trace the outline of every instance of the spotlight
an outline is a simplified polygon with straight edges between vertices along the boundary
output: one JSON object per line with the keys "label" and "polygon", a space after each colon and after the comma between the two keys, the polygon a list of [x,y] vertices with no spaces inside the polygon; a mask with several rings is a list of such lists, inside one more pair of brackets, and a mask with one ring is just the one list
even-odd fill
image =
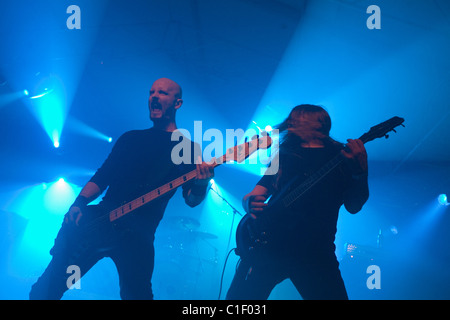
{"label": "spotlight", "polygon": [[269,133],[274,129],[269,125],[268,124],[265,128],[265,130],[268,134]]}
{"label": "spotlight", "polygon": [[24,95],[27,96],[29,95],[29,91],[25,89],[26,90],[23,90]]}
{"label": "spotlight", "polygon": [[28,89],[30,94],[27,98],[30,102],[30,110],[34,115],[51,140],[55,148],[59,148],[60,144],[61,133],[65,124],[66,114],[68,109],[67,102],[66,89],[61,79],[54,75],[42,76],[38,73],[39,78],[34,81],[36,84],[32,90]]}
{"label": "spotlight", "polygon": [[53,93],[53,89],[51,89],[45,88],[44,91],[37,94],[29,98],[32,99],[36,99],[46,96],[46,95],[51,93],[52,91]]}
{"label": "spotlight", "polygon": [[77,187],[71,184],[67,181],[65,177],[60,176],[53,182],[49,184],[47,190],[45,190],[44,199],[44,204],[47,211],[56,214],[64,214],[69,206],[73,202],[76,197],[76,191]]}
{"label": "spotlight", "polygon": [[218,189],[218,187],[215,182],[214,179],[211,179],[209,182],[208,192],[210,190],[212,190],[217,193]]}
{"label": "spotlight", "polygon": [[390,230],[391,234],[396,235],[398,235],[398,228],[396,226],[392,225],[390,228]]}
{"label": "spotlight", "polygon": [[440,205],[444,206],[448,206],[449,205],[447,195],[445,194],[440,194],[438,197],[438,201]]}
{"label": "spotlight", "polygon": [[67,125],[71,130],[76,131],[76,132],[86,136],[98,139],[100,139],[109,143],[112,143],[113,139],[112,137],[100,132],[82,121],[73,117],[69,117],[67,120]]}

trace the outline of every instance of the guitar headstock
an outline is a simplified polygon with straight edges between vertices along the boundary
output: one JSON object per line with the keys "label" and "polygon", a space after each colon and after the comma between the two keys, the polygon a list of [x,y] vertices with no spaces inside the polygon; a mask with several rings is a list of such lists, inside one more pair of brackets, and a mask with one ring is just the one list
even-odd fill
{"label": "guitar headstock", "polygon": [[396,132],[395,128],[399,126],[404,126],[403,124],[405,120],[402,118],[396,116],[371,128],[368,132],[362,135],[359,139],[364,143],[371,141],[375,139],[384,137],[388,138],[389,137],[388,133],[392,131]]}
{"label": "guitar headstock", "polygon": [[261,134],[261,137],[255,135],[249,143],[254,141],[256,142],[258,147],[257,149],[267,149],[271,147],[273,141],[272,139],[267,132],[263,131]]}
{"label": "guitar headstock", "polygon": [[221,163],[225,162],[234,161],[240,163],[242,162],[255,152],[260,149],[267,149],[271,147],[272,143],[272,139],[266,132],[262,132],[260,136],[255,136],[249,141],[239,145],[237,145],[228,149],[227,150],[226,154],[222,156]]}

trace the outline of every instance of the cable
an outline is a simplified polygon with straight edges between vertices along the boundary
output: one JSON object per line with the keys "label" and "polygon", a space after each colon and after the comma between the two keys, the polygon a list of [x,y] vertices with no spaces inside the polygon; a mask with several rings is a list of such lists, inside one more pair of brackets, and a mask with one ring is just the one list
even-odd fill
{"label": "cable", "polygon": [[226,267],[227,262],[231,253],[236,250],[236,248],[232,248],[228,253],[225,260],[224,265],[222,272],[220,283],[218,299],[219,301],[220,299],[223,283],[223,279]]}

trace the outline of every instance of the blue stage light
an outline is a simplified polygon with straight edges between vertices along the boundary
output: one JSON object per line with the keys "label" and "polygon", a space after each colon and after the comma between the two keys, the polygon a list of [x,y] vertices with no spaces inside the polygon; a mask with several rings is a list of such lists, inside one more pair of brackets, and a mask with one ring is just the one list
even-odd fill
{"label": "blue stage light", "polygon": [[82,135],[105,141],[109,143],[113,142],[113,138],[101,132],[82,121],[73,117],[69,117],[68,116],[66,125],[71,131],[76,132]]}
{"label": "blue stage light", "polygon": [[8,92],[2,92],[0,95],[0,108],[9,104],[13,102],[21,99],[28,96],[29,94],[28,90],[18,90],[20,91]]}
{"label": "blue stage light", "polygon": [[219,187],[215,181],[213,180],[215,179],[211,179],[209,183],[209,190],[211,191],[210,193],[215,201],[220,202],[220,200],[221,200],[219,195],[221,195],[221,191]]}
{"label": "blue stage light", "polygon": [[[51,89],[45,88],[43,91],[29,98],[32,99],[36,99],[46,96],[48,94],[52,93],[53,91],[53,89]],[[27,93],[26,95],[28,95]]]}
{"label": "blue stage light", "polygon": [[71,204],[74,200],[79,189],[79,187],[69,183],[65,181],[64,177],[60,177],[58,180],[50,184],[45,192],[43,199],[46,212],[57,215],[62,215],[66,213]]}
{"label": "blue stage light", "polygon": [[449,205],[447,195],[445,194],[440,194],[438,197],[438,201],[440,205],[447,206]]}
{"label": "blue stage light", "polygon": [[68,109],[67,103],[67,99],[65,91],[65,87],[61,80],[55,76],[50,76],[43,79],[37,86],[29,99],[31,100],[30,109],[49,137],[54,147],[59,149],[60,143],[60,139],[65,122]]}

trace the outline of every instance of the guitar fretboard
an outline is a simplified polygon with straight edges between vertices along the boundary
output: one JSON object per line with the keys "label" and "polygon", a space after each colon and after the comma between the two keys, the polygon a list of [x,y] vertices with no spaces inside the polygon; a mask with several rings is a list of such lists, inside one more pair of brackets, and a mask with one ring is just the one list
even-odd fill
{"label": "guitar fretboard", "polygon": [[193,179],[197,176],[196,169],[154,190],[144,195],[121,206],[111,211],[109,215],[111,222],[137,209],[159,197],[177,188],[183,184]]}
{"label": "guitar fretboard", "polygon": [[[109,212],[109,219],[111,222],[118,219],[135,210],[163,195],[179,187],[185,183],[197,177],[197,170],[193,170],[142,196],[131,201]],[[213,164],[214,168],[222,164],[232,160],[240,162],[247,158],[250,154],[259,149],[262,142],[259,141],[262,139],[256,139],[228,149],[224,155],[216,160]],[[267,147],[271,145],[266,142]]]}
{"label": "guitar fretboard", "polygon": [[311,188],[329,173],[341,163],[344,159],[342,155],[340,153],[327,163],[319,170],[312,175],[305,181],[300,185],[286,195],[282,200],[285,207],[288,207],[298,199],[307,191]]}

